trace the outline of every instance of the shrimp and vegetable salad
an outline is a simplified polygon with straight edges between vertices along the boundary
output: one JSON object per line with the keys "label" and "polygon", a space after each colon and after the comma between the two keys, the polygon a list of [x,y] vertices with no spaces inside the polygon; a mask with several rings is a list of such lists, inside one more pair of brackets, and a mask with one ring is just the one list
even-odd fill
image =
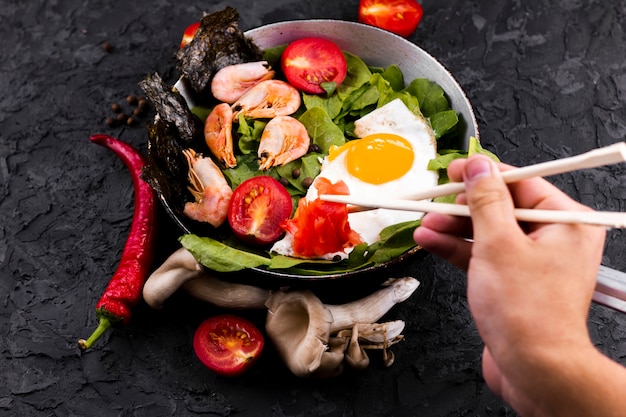
{"label": "shrimp and vegetable salad", "polygon": [[[325,202],[317,197],[322,194],[349,194],[389,199],[445,181],[445,170],[450,160],[468,155],[461,150],[456,129],[459,119],[439,86],[422,77],[406,83],[400,68],[393,64],[385,68],[371,67],[357,56],[321,36],[303,39],[262,51],[237,28],[238,11],[228,7],[222,11],[205,15],[193,29],[193,37],[186,32],[177,55],[180,78],[175,86],[170,86],[155,72],[139,83],[158,113],[149,125],[148,163],[142,175],[176,214],[184,218],[187,232],[179,240],[204,266],[222,273],[249,268],[271,269],[303,275],[320,275],[351,271],[387,262],[416,247],[411,234],[420,222],[418,213],[382,210],[351,213],[344,204]],[[483,150],[474,140],[472,149]]]}

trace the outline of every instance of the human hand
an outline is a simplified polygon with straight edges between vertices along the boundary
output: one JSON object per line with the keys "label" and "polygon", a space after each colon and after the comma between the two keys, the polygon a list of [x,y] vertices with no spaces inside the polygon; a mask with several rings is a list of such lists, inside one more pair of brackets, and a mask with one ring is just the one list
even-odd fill
{"label": "human hand", "polygon": [[425,249],[467,271],[469,306],[486,346],[483,361],[484,376],[491,389],[519,410],[532,410],[548,392],[537,379],[547,368],[539,369],[554,355],[587,355],[592,346],[587,330],[586,321],[603,248],[605,233],[600,227],[560,224],[518,224],[513,213],[514,207],[561,210],[591,210],[570,198],[544,179],[536,178],[507,185],[501,179],[500,170],[513,169],[502,164],[498,165],[485,156],[477,155],[464,160],[454,161],[447,171],[452,181],[466,181],[466,192],[458,196],[457,202],[469,204],[472,220],[433,213],[426,215],[414,234],[415,241]]}

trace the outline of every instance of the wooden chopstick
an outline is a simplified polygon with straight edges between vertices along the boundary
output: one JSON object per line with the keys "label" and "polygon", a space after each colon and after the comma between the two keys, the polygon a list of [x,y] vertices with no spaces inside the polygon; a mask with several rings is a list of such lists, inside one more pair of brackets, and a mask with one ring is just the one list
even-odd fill
{"label": "wooden chopstick", "polygon": [[[618,212],[584,211],[571,211],[528,209],[514,209],[516,220],[540,223],[553,223],[582,224],[612,228],[626,228],[626,213]],[[469,207],[465,205],[424,201],[394,200],[382,201],[343,195],[322,195],[318,197],[324,201],[348,204],[372,209],[377,208],[421,212],[435,212],[457,216],[470,217]]]}
{"label": "wooden chopstick", "polygon": [[[583,169],[593,168],[601,166],[609,165],[626,161],[626,142],[621,142],[609,146],[592,150],[585,153],[570,157],[540,163],[502,172],[501,176],[506,183],[511,183],[534,177],[543,177]],[[432,188],[407,195],[402,197],[402,199],[409,200],[425,200],[448,195],[457,194],[465,190],[465,184],[462,182],[453,182],[436,186]]]}
{"label": "wooden chopstick", "polygon": [[[436,212],[458,216],[470,216],[469,208],[464,205],[413,200],[425,200],[458,193],[465,191],[465,184],[461,182],[454,182],[441,185],[405,196],[401,199],[384,201],[367,199],[342,195],[319,195],[320,200],[348,204],[350,212],[354,212],[380,208],[421,212]],[[546,176],[618,163],[626,161],[626,142],[621,142],[606,147],[600,148],[575,156],[531,165],[502,172],[501,176],[507,184],[534,177]],[[515,215],[518,220],[523,221],[545,223],[575,223],[602,226],[610,228],[626,228],[626,213],[617,212],[561,211],[557,210],[515,209]]]}

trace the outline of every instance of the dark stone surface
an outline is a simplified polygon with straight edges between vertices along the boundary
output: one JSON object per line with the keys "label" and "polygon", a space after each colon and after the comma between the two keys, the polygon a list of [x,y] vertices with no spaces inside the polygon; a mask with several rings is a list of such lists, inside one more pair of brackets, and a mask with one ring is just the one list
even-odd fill
{"label": "dark stone surface", "polygon": [[[88,335],[96,324],[94,306],[118,262],[132,217],[133,191],[128,173],[112,153],[89,142],[91,133],[111,133],[145,151],[146,137],[143,126],[108,128],[103,121],[111,114],[110,105],[140,92],[137,83],[151,70],[173,78],[173,58],[184,27],[206,12],[230,5],[240,10],[243,30],[281,20],[301,18],[335,18],[356,21],[358,1],[168,1],[101,2],[72,0],[15,2],[0,0],[0,267],[0,414],[15,416],[417,416],[513,416],[514,412],[489,392],[480,374],[481,343],[468,311],[463,273],[428,255],[404,266],[401,273],[414,275],[423,283],[411,299],[393,309],[392,316],[406,320],[406,340],[395,348],[396,364],[385,369],[375,355],[369,368],[325,381],[302,380],[291,376],[269,346],[253,370],[238,379],[219,378],[201,365],[192,352],[191,337],[200,320],[220,310],[178,294],[159,312],[140,304],[127,328],[108,333],[95,349],[80,353],[75,341]],[[476,110],[484,145],[509,163],[521,165],[567,156],[622,140],[626,131],[624,100],[626,93],[626,1],[561,0],[557,1],[424,0],[425,17],[412,39],[448,67],[466,91]],[[626,199],[622,165],[557,176],[551,179],[575,198],[598,209],[623,211]],[[626,316],[594,304],[589,319],[590,332],[599,349],[626,365]],[[624,232],[612,230],[607,241],[604,264],[626,271]],[[176,247],[177,230],[164,215],[159,224],[159,262]],[[249,311],[241,313],[262,327],[265,313]],[[107,41],[113,48],[108,52],[101,46]]]}

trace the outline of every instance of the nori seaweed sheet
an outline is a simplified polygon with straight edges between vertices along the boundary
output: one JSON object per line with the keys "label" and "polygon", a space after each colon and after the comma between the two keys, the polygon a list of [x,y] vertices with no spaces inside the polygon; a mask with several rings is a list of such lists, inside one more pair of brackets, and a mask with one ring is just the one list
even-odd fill
{"label": "nori seaweed sheet", "polygon": [[263,60],[263,52],[257,45],[240,30],[238,26],[239,14],[237,10],[227,6],[224,10],[204,15],[200,25],[192,41],[184,47],[178,50],[176,57],[178,61],[177,68],[201,100],[208,101],[212,98],[210,89],[211,81],[215,73],[225,66],[247,62]]}
{"label": "nori seaweed sheet", "polygon": [[142,172],[143,179],[158,193],[165,199],[172,210],[181,213],[186,201],[192,200],[191,195],[187,189],[187,182],[188,164],[182,152],[185,148],[192,148],[203,151],[206,146],[204,142],[203,123],[196,115],[192,113],[181,94],[174,88],[165,83],[157,73],[151,73],[138,83],[157,113],[155,120],[147,125],[148,137],[148,154],[147,163]]}
{"label": "nori seaweed sheet", "polygon": [[157,112],[160,118],[166,123],[175,125],[177,129],[177,135],[182,142],[187,147],[192,147],[204,142],[204,128],[203,123],[189,108],[184,98],[176,89],[165,83],[158,73],[151,73],[142,80],[139,84],[146,96]]}

